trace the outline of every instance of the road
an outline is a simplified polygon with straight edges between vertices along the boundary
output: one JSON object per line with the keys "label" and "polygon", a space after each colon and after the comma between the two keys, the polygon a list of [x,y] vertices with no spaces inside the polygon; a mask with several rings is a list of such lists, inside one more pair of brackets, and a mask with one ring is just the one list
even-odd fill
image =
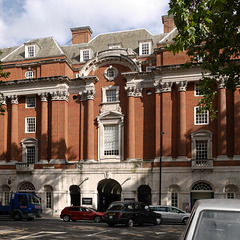
{"label": "road", "polygon": [[126,227],[123,225],[119,225],[114,227],[110,227],[104,223],[96,223],[88,221],[66,222],[56,218],[43,218],[41,219],[37,219],[33,221],[26,221],[0,220],[0,239],[2,240],[6,239],[17,240],[33,240],[37,239],[44,240],[56,240],[63,239],[67,240],[78,239],[117,239],[135,239],[142,240],[146,239],[148,240],[152,239],[177,240],[181,234],[185,227],[184,225],[174,225],[162,224],[158,226],[149,225],[139,226],[135,226],[132,228]]}

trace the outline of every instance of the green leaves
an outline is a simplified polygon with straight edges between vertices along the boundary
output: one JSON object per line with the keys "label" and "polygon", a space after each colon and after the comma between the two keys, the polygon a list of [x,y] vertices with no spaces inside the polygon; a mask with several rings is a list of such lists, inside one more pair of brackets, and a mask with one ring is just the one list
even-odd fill
{"label": "green leaves", "polygon": [[171,0],[169,4],[170,8],[169,13],[174,15],[175,24],[178,30],[178,34],[174,39],[174,44],[169,44],[166,46],[168,50],[176,54],[180,51],[185,52],[190,57],[190,61],[185,65],[189,66],[201,59],[202,71],[208,73],[208,78],[204,73],[201,81],[203,85],[203,99],[198,104],[211,112],[211,116],[215,116],[212,101],[213,103],[216,93],[214,86],[216,80],[223,77],[227,79],[226,84],[225,83],[227,89],[235,90],[236,86],[240,84],[240,67],[239,60],[235,60],[240,57],[240,4],[239,0]]}

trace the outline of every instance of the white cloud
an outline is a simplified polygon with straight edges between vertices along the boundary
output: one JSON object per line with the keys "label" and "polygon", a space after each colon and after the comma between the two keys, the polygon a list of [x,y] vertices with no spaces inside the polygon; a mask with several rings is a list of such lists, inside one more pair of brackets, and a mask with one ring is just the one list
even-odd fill
{"label": "white cloud", "polygon": [[0,0],[0,47],[7,47],[20,44],[30,39],[41,37],[53,36],[61,45],[65,45],[71,38],[70,27],[90,26],[93,31],[93,36],[101,33],[140,28],[145,28],[154,34],[162,33],[162,23],[161,16],[167,14],[169,0],[90,0],[92,1],[81,0]]}

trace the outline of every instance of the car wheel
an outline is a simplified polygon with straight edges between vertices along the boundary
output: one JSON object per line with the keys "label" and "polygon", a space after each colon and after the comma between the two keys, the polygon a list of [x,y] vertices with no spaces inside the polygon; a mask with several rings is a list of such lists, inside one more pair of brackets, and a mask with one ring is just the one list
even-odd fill
{"label": "car wheel", "polygon": [[108,226],[113,227],[114,227],[115,224],[113,223],[108,223]]}
{"label": "car wheel", "polygon": [[159,217],[155,219],[155,221],[154,225],[160,225],[161,223],[161,217],[160,219]]}
{"label": "car wheel", "polygon": [[184,218],[183,221],[184,224],[186,225],[188,222],[188,218]]}
{"label": "car wheel", "polygon": [[101,222],[101,217],[99,216],[95,216],[94,221],[97,223]]}
{"label": "car wheel", "polygon": [[13,217],[14,221],[18,221],[22,219],[22,217],[20,213],[16,212],[17,213],[14,213]]}
{"label": "car wheel", "polygon": [[129,227],[133,227],[134,225],[134,220],[133,219],[129,219],[126,225]]}
{"label": "car wheel", "polygon": [[68,215],[64,215],[63,217],[63,221],[66,222],[70,221],[70,216]]}

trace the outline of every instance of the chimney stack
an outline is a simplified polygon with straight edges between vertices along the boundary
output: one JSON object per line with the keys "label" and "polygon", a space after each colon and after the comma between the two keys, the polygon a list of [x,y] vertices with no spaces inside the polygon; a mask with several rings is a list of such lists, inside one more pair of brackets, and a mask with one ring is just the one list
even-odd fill
{"label": "chimney stack", "polygon": [[176,27],[174,23],[174,19],[173,15],[167,16],[169,15],[164,15],[163,17],[162,15],[162,20],[164,27],[164,33],[168,33],[170,32]]}
{"label": "chimney stack", "polygon": [[72,28],[70,29],[72,33],[72,44],[88,43],[91,39],[92,29],[91,30],[90,26],[84,26],[86,27],[82,27]]}

